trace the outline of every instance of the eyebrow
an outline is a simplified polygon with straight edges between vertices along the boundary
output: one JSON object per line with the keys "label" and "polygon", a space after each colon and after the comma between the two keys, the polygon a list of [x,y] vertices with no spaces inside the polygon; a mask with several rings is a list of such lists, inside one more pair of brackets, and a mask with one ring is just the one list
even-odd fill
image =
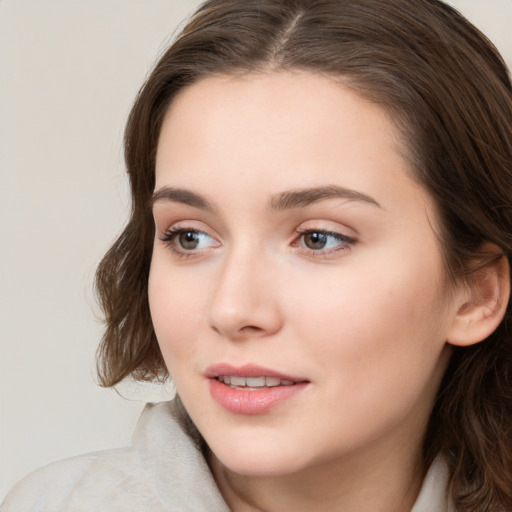
{"label": "eyebrow", "polygon": [[158,202],[165,201],[180,203],[197,208],[210,211],[214,209],[210,203],[200,195],[185,189],[164,186],[155,192],[152,196],[149,203],[151,208]]}
{"label": "eyebrow", "polygon": [[302,189],[287,191],[273,196],[270,202],[270,206],[272,210],[279,211],[304,207],[320,201],[331,199],[346,199],[352,201],[357,201],[370,204],[382,208],[380,204],[375,199],[368,195],[354,190],[333,185],[329,186]]}
{"label": "eyebrow", "polygon": [[[324,200],[333,199],[346,199],[352,201],[358,201],[382,208],[378,202],[370,196],[360,192],[342,187],[332,185],[321,187],[309,188],[286,191],[273,196],[270,201],[270,209],[276,211],[282,211],[304,207]],[[204,210],[213,211],[213,207],[204,197],[189,190],[165,186],[154,192],[150,200],[150,205],[151,209],[157,202],[163,201],[167,201],[179,203]]]}

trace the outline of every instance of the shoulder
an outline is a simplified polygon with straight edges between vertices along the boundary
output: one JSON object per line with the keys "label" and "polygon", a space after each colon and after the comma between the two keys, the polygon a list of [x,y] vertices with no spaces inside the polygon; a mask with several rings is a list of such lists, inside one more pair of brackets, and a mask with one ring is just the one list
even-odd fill
{"label": "shoulder", "polygon": [[179,400],[147,405],[140,419],[129,447],[82,455],[51,464],[32,473],[16,485],[0,507],[0,512],[179,512],[186,510],[200,512],[229,512],[212,476],[202,451],[202,440]]}
{"label": "shoulder", "polygon": [[148,482],[134,449],[129,448],[118,449],[81,455],[50,464],[39,469],[28,475],[15,486],[7,496],[0,508],[1,512],[89,512],[93,511],[126,512],[148,510],[157,512],[164,510],[162,504],[154,494],[152,487]]}

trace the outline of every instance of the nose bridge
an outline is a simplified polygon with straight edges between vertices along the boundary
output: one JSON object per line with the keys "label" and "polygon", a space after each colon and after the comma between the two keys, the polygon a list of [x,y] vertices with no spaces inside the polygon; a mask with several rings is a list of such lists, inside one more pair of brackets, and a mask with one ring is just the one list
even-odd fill
{"label": "nose bridge", "polygon": [[212,293],[209,315],[209,322],[212,328],[219,333],[231,338],[269,334],[275,332],[279,327],[280,322],[278,308],[273,293],[271,264],[261,251],[259,251],[249,243],[244,243],[233,247],[226,255],[223,261],[218,280]]}

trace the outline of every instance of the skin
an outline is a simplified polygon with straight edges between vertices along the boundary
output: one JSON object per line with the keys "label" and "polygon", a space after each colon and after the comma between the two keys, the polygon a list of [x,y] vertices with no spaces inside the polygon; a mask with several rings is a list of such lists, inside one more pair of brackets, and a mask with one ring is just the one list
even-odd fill
{"label": "skin", "polygon": [[[231,510],[297,511],[318,509],[319,502],[323,511],[409,511],[413,505],[424,477],[420,449],[433,401],[450,354],[449,337],[461,303],[459,291],[449,288],[434,230],[436,211],[426,192],[413,180],[395,127],[382,108],[363,99],[334,80],[302,72],[271,72],[237,77],[206,78],[182,91],[167,113],[160,136],[156,162],[156,193],[170,187],[188,190],[201,197],[210,207],[182,196],[166,198],[162,192],[154,204],[156,234],[149,283],[149,299],[155,330],[168,369],[187,410],[211,449],[209,465]],[[238,366],[251,363],[308,379],[305,390],[265,414],[250,416],[229,413],[212,399],[203,373],[209,365],[224,362]],[[290,208],[272,209],[280,193],[335,185],[366,196],[333,197]],[[183,235],[171,234],[163,241],[168,229],[199,231],[197,249],[191,250]],[[327,248],[318,249],[304,230],[336,234],[326,236]]]}

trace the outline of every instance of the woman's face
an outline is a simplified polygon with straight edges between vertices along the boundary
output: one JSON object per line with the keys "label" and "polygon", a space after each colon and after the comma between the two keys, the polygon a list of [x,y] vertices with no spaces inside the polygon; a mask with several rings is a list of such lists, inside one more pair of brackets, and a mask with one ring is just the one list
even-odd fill
{"label": "woman's face", "polygon": [[154,327],[167,366],[188,413],[219,460],[234,472],[255,475],[286,474],[367,454],[409,453],[418,448],[450,352],[445,342],[455,313],[434,231],[436,213],[425,191],[412,180],[396,129],[383,110],[330,79],[306,73],[281,72],[205,79],[184,90],[172,105],[165,118],[158,145],[154,205],[156,232],[149,284],[149,298]]}

